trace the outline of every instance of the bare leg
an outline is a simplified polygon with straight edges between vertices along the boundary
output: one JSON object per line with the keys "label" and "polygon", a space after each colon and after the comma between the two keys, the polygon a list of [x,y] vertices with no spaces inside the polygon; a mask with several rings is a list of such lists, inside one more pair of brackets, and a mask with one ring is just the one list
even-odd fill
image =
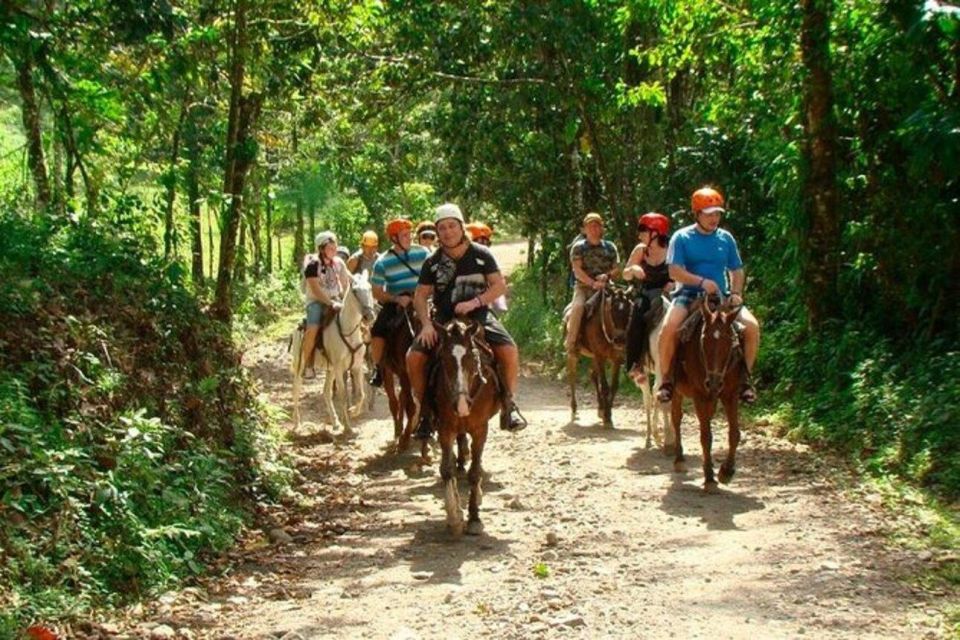
{"label": "bare leg", "polygon": [[304,364],[304,369],[313,369],[315,365],[315,357],[317,337],[319,333],[319,325],[308,325],[306,328],[302,345],[302,360]]}

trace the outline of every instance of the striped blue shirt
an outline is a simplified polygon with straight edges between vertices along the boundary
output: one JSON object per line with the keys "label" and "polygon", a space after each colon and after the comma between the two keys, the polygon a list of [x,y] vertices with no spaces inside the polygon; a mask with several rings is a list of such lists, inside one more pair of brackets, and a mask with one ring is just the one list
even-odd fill
{"label": "striped blue shirt", "polygon": [[373,266],[373,274],[370,280],[372,285],[384,287],[388,294],[395,295],[405,292],[411,292],[416,288],[421,270],[424,262],[429,255],[428,249],[413,244],[406,253],[402,252],[394,253],[394,249],[384,252]]}

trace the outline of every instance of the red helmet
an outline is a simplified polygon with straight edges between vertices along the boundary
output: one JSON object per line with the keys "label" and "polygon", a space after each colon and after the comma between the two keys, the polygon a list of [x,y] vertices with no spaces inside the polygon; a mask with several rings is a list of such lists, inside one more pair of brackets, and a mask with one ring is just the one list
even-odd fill
{"label": "red helmet", "polygon": [[665,236],[669,235],[669,229],[670,223],[668,218],[662,214],[654,212],[644,213],[640,218],[638,222],[639,226],[655,231],[661,236]]}
{"label": "red helmet", "polygon": [[412,222],[403,218],[397,218],[388,222],[386,226],[386,233],[388,237],[392,237],[402,232],[413,228]]}
{"label": "red helmet", "polygon": [[707,209],[724,211],[724,197],[716,190],[709,187],[704,187],[692,193],[691,202],[691,211],[696,214]]}

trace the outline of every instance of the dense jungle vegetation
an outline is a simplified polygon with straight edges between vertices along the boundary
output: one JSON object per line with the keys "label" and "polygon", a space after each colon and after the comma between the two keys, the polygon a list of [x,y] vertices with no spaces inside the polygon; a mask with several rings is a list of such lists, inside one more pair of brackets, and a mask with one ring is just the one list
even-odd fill
{"label": "dense jungle vegetation", "polygon": [[686,225],[691,191],[705,183],[720,187],[729,203],[724,225],[737,236],[749,271],[746,298],[765,328],[758,375],[763,403],[794,435],[845,450],[870,473],[899,476],[953,505],[960,491],[960,68],[960,7],[935,0],[568,0],[479,2],[291,0],[16,0],[0,5],[0,449],[0,634],[40,616],[62,616],[156,591],[194,572],[254,520],[258,502],[281,499],[289,482],[264,410],[239,364],[238,336],[296,301],[295,270],[316,231],[331,227],[355,248],[361,232],[399,214],[422,220],[442,200],[531,242],[528,266],[516,279],[510,325],[532,356],[555,358],[568,269],[565,248],[586,211],[600,211],[625,256],[638,215],[655,209]]}

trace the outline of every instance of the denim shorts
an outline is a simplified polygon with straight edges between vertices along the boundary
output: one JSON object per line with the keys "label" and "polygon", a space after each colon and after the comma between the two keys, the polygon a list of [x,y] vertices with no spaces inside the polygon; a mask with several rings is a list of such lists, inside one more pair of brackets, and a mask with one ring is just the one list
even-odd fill
{"label": "denim shorts", "polygon": [[695,292],[681,291],[672,296],[673,305],[685,308],[689,308],[692,303],[700,296]]}
{"label": "denim shorts", "polygon": [[306,324],[309,326],[320,326],[324,313],[324,307],[321,302],[313,301],[308,304],[306,308]]}

